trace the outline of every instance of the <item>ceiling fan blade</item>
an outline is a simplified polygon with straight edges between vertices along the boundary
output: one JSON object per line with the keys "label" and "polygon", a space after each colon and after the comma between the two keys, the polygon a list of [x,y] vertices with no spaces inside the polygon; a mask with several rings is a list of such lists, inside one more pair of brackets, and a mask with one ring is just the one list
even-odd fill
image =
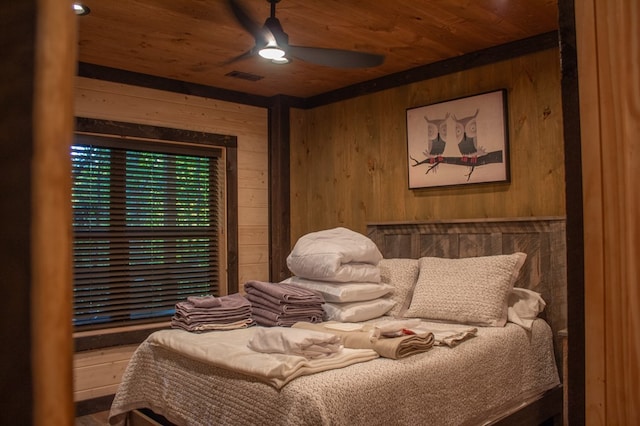
{"label": "ceiling fan blade", "polygon": [[252,49],[242,54],[223,62],[218,65],[222,66],[227,65],[246,59],[255,55],[255,49]]}
{"label": "ceiling fan blade", "polygon": [[256,41],[256,45],[260,41],[264,40],[264,32],[262,26],[253,20],[249,14],[244,10],[236,0],[228,0],[229,5],[236,19],[243,28],[253,36]]}
{"label": "ceiling fan blade", "polygon": [[359,68],[374,67],[382,64],[384,60],[384,56],[370,53],[335,49],[297,46],[289,45],[287,51],[292,57],[308,62],[331,67],[344,68]]}

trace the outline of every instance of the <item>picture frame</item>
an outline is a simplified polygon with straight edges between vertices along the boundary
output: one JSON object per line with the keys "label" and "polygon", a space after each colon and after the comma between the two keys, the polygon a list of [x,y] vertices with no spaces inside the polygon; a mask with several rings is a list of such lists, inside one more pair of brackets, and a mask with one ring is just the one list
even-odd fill
{"label": "picture frame", "polygon": [[507,95],[506,88],[493,91],[413,108],[406,109],[409,189],[432,188],[495,182],[510,182]]}

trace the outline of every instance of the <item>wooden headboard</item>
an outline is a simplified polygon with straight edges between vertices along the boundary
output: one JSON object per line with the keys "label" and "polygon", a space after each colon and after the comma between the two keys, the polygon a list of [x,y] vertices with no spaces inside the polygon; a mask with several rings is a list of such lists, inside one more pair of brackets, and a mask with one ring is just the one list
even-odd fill
{"label": "wooden headboard", "polygon": [[564,217],[534,217],[528,218],[483,219],[436,221],[371,223],[367,225],[367,234],[376,244],[385,258],[418,258],[427,256],[451,258],[460,258],[514,253],[520,251],[528,255],[515,286],[527,288],[539,292],[547,303],[543,316],[551,326],[554,332],[555,350],[557,365],[561,367],[561,338],[557,333],[566,327],[567,312],[566,295],[566,254],[565,221]]}

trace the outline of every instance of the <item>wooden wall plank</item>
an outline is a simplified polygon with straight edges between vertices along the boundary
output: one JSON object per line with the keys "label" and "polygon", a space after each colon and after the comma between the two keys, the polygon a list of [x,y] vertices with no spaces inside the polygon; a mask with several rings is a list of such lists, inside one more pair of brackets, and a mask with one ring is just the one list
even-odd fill
{"label": "wooden wall plank", "polygon": [[576,3],[576,30],[578,39],[585,42],[578,44],[578,66],[580,78],[580,97],[584,209],[585,273],[585,321],[586,418],[589,425],[619,424],[635,424],[640,418],[640,339],[640,317],[637,313],[640,246],[640,206],[637,188],[640,171],[635,163],[638,159],[637,136],[640,131],[640,105],[638,101],[638,76],[640,72],[640,48],[637,42],[640,31],[640,11],[636,2],[591,0]]}
{"label": "wooden wall plank", "polygon": [[590,313],[585,318],[585,330],[590,330],[590,337],[585,339],[585,417],[590,419],[590,425],[606,425],[606,378],[605,365],[606,359],[604,307],[605,291],[603,242],[604,234],[602,219],[603,200],[602,171],[599,167],[588,167],[589,164],[602,164],[600,148],[591,141],[589,135],[597,135],[601,133],[599,115],[600,102],[597,87],[597,58],[594,1],[586,1],[576,4],[576,32],[579,39],[585,42],[578,44],[578,52],[580,79],[580,123],[582,136],[582,158],[584,171],[590,173],[583,173],[584,215],[585,224],[584,233],[584,245],[590,249],[585,250],[585,311]]}
{"label": "wooden wall plank", "polygon": [[114,394],[121,380],[122,375],[137,345],[126,345],[103,349],[79,352],[74,355],[74,401],[80,401]]}

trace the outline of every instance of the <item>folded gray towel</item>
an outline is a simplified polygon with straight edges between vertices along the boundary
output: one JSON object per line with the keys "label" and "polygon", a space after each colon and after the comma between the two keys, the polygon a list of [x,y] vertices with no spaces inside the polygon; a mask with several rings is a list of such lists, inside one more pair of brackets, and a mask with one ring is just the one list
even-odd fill
{"label": "folded gray towel", "polygon": [[175,308],[175,313],[172,318],[172,327],[176,328],[178,327],[183,328],[189,331],[201,331],[227,328],[224,326],[232,326],[235,324],[249,324],[252,322],[251,317],[251,304],[248,299],[239,293],[233,294],[216,298],[219,303],[219,306],[205,307],[198,307],[191,301],[187,300],[176,303]]}
{"label": "folded gray towel", "polygon": [[304,314],[310,312],[314,313],[317,312],[323,312],[323,308],[321,303],[309,304],[286,304],[274,303],[269,299],[262,297],[262,295],[256,295],[248,294],[247,297],[251,303],[252,309],[256,307],[260,307],[274,312],[286,314]]}
{"label": "folded gray towel", "polygon": [[300,287],[295,285],[283,283],[273,283],[257,281],[249,281],[245,283],[244,287],[247,294],[261,295],[272,298],[277,302],[281,303],[298,304],[324,303],[324,297],[318,292]]}
{"label": "folded gray towel", "polygon": [[221,306],[222,303],[219,298],[211,295],[207,295],[205,296],[191,296],[187,297],[187,301],[191,303],[198,308],[208,308]]}
{"label": "folded gray towel", "polygon": [[228,312],[236,312],[240,310],[249,308],[250,310],[251,305],[247,298],[239,293],[235,293],[230,295],[224,296],[217,298],[220,303],[219,306],[209,307],[198,307],[188,300],[176,303],[176,308],[186,313],[217,313],[222,314]]}

